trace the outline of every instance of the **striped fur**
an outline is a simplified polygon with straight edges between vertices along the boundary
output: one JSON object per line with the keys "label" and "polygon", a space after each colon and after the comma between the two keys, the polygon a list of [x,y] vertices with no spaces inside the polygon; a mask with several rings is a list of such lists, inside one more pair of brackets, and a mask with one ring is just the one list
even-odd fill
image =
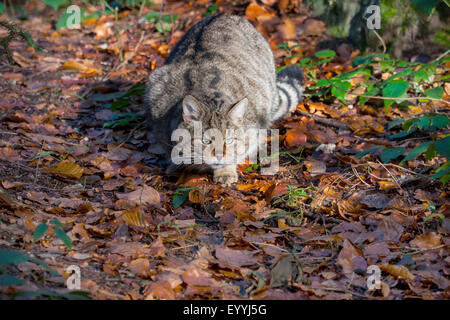
{"label": "striped fur", "polygon": [[[275,122],[294,109],[301,97],[302,71],[297,67],[287,67],[276,76],[274,58],[270,46],[264,38],[246,18],[227,14],[217,14],[203,19],[189,30],[171,52],[164,66],[152,72],[148,82],[147,95],[149,125],[158,140],[169,155],[173,144],[170,140],[172,131],[178,128],[192,129],[183,120],[183,99],[189,95],[195,98],[201,105],[202,115],[201,119],[203,131],[211,128],[228,129],[268,128]],[[245,97],[248,101],[242,123],[235,123],[230,119],[229,110]]]}

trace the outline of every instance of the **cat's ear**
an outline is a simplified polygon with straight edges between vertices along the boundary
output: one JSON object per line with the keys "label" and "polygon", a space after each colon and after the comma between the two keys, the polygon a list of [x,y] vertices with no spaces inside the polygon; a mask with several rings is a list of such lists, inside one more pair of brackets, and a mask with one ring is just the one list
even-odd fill
{"label": "cat's ear", "polygon": [[234,122],[237,123],[242,123],[243,121],[244,115],[247,108],[248,103],[248,99],[244,98],[233,106],[228,113],[229,118]]}
{"label": "cat's ear", "polygon": [[194,121],[200,121],[202,115],[204,110],[203,109],[201,105],[197,99],[190,95],[186,95],[183,100],[182,104],[183,112],[183,119],[185,123],[190,123]]}

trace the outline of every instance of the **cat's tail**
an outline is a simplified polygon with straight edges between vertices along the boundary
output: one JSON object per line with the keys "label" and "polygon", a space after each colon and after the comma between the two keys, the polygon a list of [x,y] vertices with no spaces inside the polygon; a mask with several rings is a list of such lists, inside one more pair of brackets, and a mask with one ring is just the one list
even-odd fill
{"label": "cat's tail", "polygon": [[279,104],[277,109],[272,116],[273,121],[277,121],[287,114],[294,111],[301,99],[303,90],[302,89],[303,77],[304,79],[303,71],[301,67],[294,65],[286,67],[277,74],[277,86],[279,97]]}

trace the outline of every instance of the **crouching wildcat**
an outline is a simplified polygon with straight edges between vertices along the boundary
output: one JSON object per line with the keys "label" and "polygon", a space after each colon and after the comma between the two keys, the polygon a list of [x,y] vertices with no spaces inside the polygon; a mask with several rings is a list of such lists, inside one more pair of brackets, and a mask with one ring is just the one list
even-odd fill
{"label": "crouching wildcat", "polygon": [[[226,14],[217,14],[203,19],[191,28],[174,48],[167,59],[164,66],[152,72],[148,84],[146,96],[147,100],[149,126],[158,141],[172,161],[169,171],[177,169],[204,171],[212,171],[215,182],[227,185],[238,181],[236,165],[255,153],[260,141],[251,143],[240,133],[255,129],[268,129],[276,121],[295,109],[301,97],[303,73],[300,67],[289,66],[276,75],[273,54],[269,45],[262,35],[243,17]],[[172,141],[176,132],[185,132],[187,137],[182,141]],[[174,147],[187,151],[174,162]]]}

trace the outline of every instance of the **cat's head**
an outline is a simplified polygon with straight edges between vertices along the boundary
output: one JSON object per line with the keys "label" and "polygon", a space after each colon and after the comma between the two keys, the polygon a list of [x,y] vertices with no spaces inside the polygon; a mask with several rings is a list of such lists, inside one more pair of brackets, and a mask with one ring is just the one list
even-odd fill
{"label": "cat's head", "polygon": [[217,110],[217,108],[210,108],[204,105],[191,95],[186,95],[182,102],[182,122],[179,127],[187,129],[190,135],[190,139],[184,139],[182,143],[190,143],[192,163],[199,163],[201,158],[201,163],[210,165],[213,169],[240,162],[245,158],[248,147],[243,131],[245,118],[244,117],[248,104],[247,97],[241,100],[225,110]]}

